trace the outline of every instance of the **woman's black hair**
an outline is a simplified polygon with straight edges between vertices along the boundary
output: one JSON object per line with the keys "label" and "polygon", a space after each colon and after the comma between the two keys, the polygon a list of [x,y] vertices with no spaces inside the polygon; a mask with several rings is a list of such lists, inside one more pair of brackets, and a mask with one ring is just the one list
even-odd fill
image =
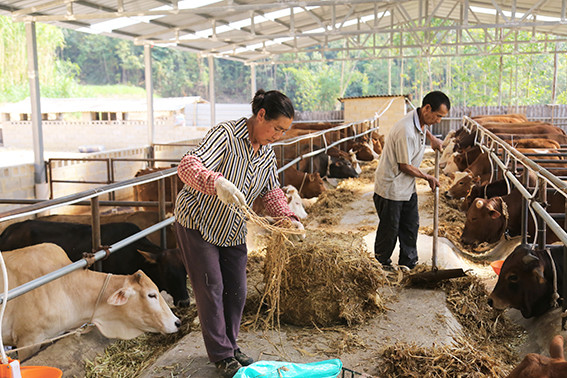
{"label": "woman's black hair", "polygon": [[437,111],[443,103],[444,103],[449,111],[451,107],[450,101],[447,95],[440,91],[432,91],[426,95],[423,99],[422,103],[422,107],[428,104],[431,106],[432,111]]}
{"label": "woman's black hair", "polygon": [[260,109],[264,108],[266,112],[265,119],[269,121],[270,120],[276,119],[282,116],[293,119],[294,115],[294,110],[293,105],[290,99],[282,93],[276,90],[271,90],[267,92],[260,88],[256,93],[251,103],[252,105],[252,111],[254,115],[257,115]]}

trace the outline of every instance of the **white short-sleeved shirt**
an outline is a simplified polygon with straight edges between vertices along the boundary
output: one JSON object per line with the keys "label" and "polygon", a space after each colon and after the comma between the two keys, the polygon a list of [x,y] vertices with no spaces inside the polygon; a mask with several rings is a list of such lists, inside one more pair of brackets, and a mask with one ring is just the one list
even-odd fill
{"label": "white short-sleeved shirt", "polygon": [[375,173],[375,193],[384,198],[397,201],[408,201],[416,190],[415,177],[403,172],[399,168],[399,164],[410,164],[415,167],[419,167],[422,161],[425,149],[426,129],[421,128],[418,114],[416,109],[405,116],[392,127],[386,139],[385,144],[378,167]]}

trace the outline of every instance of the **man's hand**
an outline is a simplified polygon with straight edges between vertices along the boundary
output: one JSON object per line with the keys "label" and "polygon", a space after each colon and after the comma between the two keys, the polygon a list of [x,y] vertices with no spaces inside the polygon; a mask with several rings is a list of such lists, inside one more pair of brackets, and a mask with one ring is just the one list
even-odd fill
{"label": "man's hand", "polygon": [[215,188],[217,195],[222,202],[226,205],[234,204],[238,206],[242,206],[246,205],[246,200],[242,192],[231,182],[223,177],[219,177],[215,182]]}
{"label": "man's hand", "polygon": [[440,184],[439,180],[435,177],[431,175],[426,175],[425,179],[427,180],[430,187],[433,191],[438,187],[440,186]]}

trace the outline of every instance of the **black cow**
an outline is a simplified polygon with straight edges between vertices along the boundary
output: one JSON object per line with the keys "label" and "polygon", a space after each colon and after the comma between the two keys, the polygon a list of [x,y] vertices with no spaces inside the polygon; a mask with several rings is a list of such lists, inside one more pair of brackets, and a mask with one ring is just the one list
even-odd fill
{"label": "black cow", "polygon": [[529,245],[520,245],[507,257],[502,266],[497,283],[488,300],[489,305],[499,310],[503,310],[509,307],[520,310],[524,318],[529,318],[542,315],[553,307],[554,297],[553,299],[554,286],[556,286],[559,296],[563,298],[563,252],[564,246],[548,246],[552,258],[551,260],[547,250],[531,249]]}
{"label": "black cow", "polygon": [[[131,274],[140,269],[144,271],[157,286],[161,290],[167,291],[173,298],[177,306],[189,306],[189,297],[186,284],[186,273],[178,249],[164,249],[143,238],[113,253],[106,259],[102,260],[102,272],[118,274]],[[92,248],[92,235],[91,226],[77,223],[55,222],[50,222],[34,220],[28,220],[8,226],[0,236],[0,250],[5,251],[47,242],[56,244],[63,248],[72,261],[79,261],[83,256],[83,252],[90,252]],[[140,231],[138,227],[131,223],[108,223],[101,226],[101,242],[104,246],[113,244]]]}
{"label": "black cow", "polygon": [[[313,172],[319,172],[321,177],[340,178],[355,178],[359,176],[355,169],[352,165],[350,161],[340,156],[330,156],[325,153],[320,153],[313,158]],[[300,164],[300,170],[304,171],[308,171],[308,160],[303,160]]]}

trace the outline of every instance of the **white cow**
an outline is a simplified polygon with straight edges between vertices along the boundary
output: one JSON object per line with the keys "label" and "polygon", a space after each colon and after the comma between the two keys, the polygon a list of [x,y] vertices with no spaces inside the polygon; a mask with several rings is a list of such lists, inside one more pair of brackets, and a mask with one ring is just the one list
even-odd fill
{"label": "white cow", "polygon": [[[141,270],[131,275],[111,275],[107,282],[108,274],[89,270],[78,270],[31,291],[8,302],[2,325],[2,339],[5,344],[20,347],[36,344],[74,329],[91,320],[105,337],[109,338],[132,339],[145,332],[173,333],[178,331],[181,322],[171,311],[160,294],[156,286]],[[7,266],[10,289],[16,287],[71,263],[64,250],[55,244],[46,243],[2,253]],[[23,360],[39,350],[39,345],[19,351],[19,359]],[[96,307],[97,299],[102,290],[101,299]],[[0,290],[4,289],[0,280]]]}
{"label": "white cow", "polygon": [[307,218],[307,214],[305,210],[302,202],[302,198],[300,196],[298,190],[294,186],[290,185],[285,185],[282,189],[286,195],[286,196],[290,209],[301,219]]}

